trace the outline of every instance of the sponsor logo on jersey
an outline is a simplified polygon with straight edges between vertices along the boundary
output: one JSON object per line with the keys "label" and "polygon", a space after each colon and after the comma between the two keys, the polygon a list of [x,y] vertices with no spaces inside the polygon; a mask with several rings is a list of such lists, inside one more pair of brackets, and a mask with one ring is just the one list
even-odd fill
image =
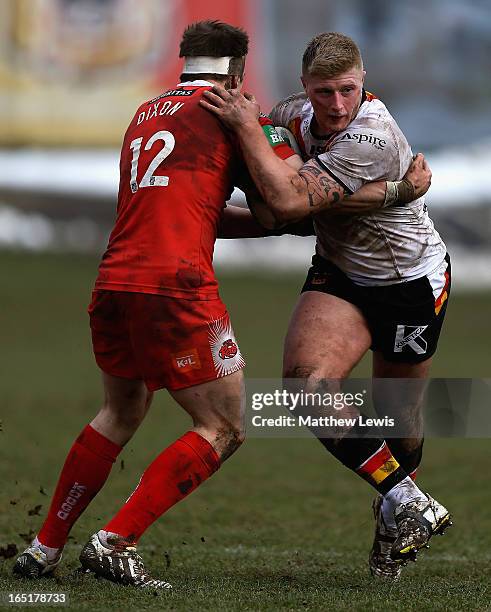
{"label": "sponsor logo on jersey", "polygon": [[424,331],[427,329],[428,325],[412,326],[398,325],[395,338],[394,348],[394,352],[401,353],[404,347],[408,346],[418,354],[424,354],[427,350],[427,343],[425,339],[421,337]]}
{"label": "sponsor logo on jersey", "polygon": [[217,377],[225,376],[241,369],[246,364],[241,354],[234,335],[228,316],[222,318],[209,323],[209,342]]}
{"label": "sponsor logo on jersey", "polygon": [[187,90],[181,89],[176,89],[174,90],[169,90],[161,94],[153,99],[149,101],[149,104],[153,103],[165,97],[187,97],[193,95],[198,89],[191,89]]}
{"label": "sponsor logo on jersey", "polygon": [[183,373],[190,371],[190,370],[201,369],[201,363],[199,357],[198,352],[196,348],[192,348],[177,354],[173,354],[172,356],[175,368],[180,372]]}
{"label": "sponsor logo on jersey", "polygon": [[67,497],[61,506],[60,510],[57,512],[57,516],[62,520],[66,520],[73,508],[78,502],[80,498],[86,490],[86,486],[81,485],[77,482],[75,482]]}
{"label": "sponsor logo on jersey", "polygon": [[386,140],[380,138],[372,134],[360,133],[351,133],[347,132],[340,140],[354,140],[359,144],[366,143],[370,144],[376,148],[382,150],[384,149],[387,143]]}
{"label": "sponsor logo on jersey", "polygon": [[263,125],[262,128],[265,135],[269,142],[272,147],[278,146],[280,144],[285,142],[282,136],[278,133],[273,125]]}

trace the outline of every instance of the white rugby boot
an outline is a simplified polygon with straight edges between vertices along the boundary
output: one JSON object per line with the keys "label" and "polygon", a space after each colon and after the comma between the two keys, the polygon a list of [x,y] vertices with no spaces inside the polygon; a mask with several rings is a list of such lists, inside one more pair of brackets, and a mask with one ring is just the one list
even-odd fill
{"label": "white rugby boot", "polygon": [[163,589],[169,590],[173,587],[166,581],[155,579],[148,575],[141,557],[136,551],[136,545],[122,538],[107,538],[107,542],[110,547],[103,544],[96,532],[90,539],[83,548],[79,558],[83,569],[92,572],[96,575],[123,585],[130,585],[140,588]]}
{"label": "white rugby boot", "polygon": [[452,525],[451,516],[446,508],[427,494],[427,500],[418,500],[400,504],[394,509],[394,516],[397,527],[398,534],[391,548],[391,558],[404,564],[409,560],[415,561],[417,553],[423,547],[429,548],[428,542],[433,535],[443,535],[446,529]]}
{"label": "white rugby boot", "polygon": [[13,573],[22,577],[32,579],[36,579],[52,573],[61,561],[62,557],[61,551],[58,556],[53,560],[49,560],[47,553],[42,550],[36,540],[17,558],[13,569]]}

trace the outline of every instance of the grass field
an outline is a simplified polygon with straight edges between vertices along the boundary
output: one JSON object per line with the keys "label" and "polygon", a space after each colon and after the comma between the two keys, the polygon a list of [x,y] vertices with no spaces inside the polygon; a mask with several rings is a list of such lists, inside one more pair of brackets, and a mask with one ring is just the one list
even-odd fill
{"label": "grass field", "polygon": [[[365,564],[372,537],[371,489],[328,456],[316,440],[282,440],[250,439],[213,479],[154,525],[141,540],[141,552],[155,574],[164,576],[175,586],[171,594],[157,595],[127,589],[77,573],[79,546],[112,515],[134,487],[144,467],[165,446],[188,428],[187,419],[164,393],[160,393],[145,424],[124,451],[107,484],[73,530],[58,577],[34,584],[11,578],[12,558],[0,558],[0,591],[63,591],[70,595],[72,609],[109,610],[343,610],[485,610],[491,607],[491,489],[489,480],[490,440],[431,439],[427,444],[420,482],[454,511],[455,527],[405,572],[400,584],[390,585],[372,581]],[[0,369],[0,455],[0,550],[13,543],[20,551],[37,529],[46,510],[62,461],[73,439],[98,408],[101,396],[98,372],[92,360],[85,309],[96,270],[96,259],[88,257],[1,253],[0,258],[0,317],[2,345]],[[279,376],[283,334],[302,279],[298,276],[267,277],[222,277],[222,295],[229,307],[241,346],[248,360],[247,376],[257,378]],[[433,370],[433,376],[490,377],[489,349],[491,330],[487,325],[491,304],[491,294],[456,295],[450,305],[446,327]],[[358,376],[368,375],[369,364],[366,360],[357,369]]]}

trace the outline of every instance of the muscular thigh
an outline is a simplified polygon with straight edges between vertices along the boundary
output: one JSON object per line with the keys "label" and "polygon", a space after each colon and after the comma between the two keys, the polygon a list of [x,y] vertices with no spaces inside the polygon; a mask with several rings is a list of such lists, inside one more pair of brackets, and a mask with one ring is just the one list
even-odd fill
{"label": "muscular thigh", "polygon": [[356,306],[336,296],[318,291],[305,291],[300,297],[291,319],[285,342],[283,375],[288,378],[302,378],[308,376],[310,372],[315,371],[327,378],[341,378],[346,377],[369,348],[371,343],[371,337],[365,318]]}

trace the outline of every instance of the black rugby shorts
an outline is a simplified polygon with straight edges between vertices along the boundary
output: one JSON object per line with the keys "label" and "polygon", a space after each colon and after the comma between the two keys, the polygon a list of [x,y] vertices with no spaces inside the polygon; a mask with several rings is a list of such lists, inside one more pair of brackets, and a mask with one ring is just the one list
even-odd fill
{"label": "black rugby shorts", "polygon": [[354,283],[334,264],[318,255],[314,255],[302,292],[317,291],[336,296],[357,306],[363,313],[372,336],[371,350],[381,352],[387,361],[398,363],[409,363],[413,364],[425,361],[435,353],[445,315],[451,288],[451,267],[448,253],[443,262],[433,273],[411,281],[384,286],[361,286]]}

